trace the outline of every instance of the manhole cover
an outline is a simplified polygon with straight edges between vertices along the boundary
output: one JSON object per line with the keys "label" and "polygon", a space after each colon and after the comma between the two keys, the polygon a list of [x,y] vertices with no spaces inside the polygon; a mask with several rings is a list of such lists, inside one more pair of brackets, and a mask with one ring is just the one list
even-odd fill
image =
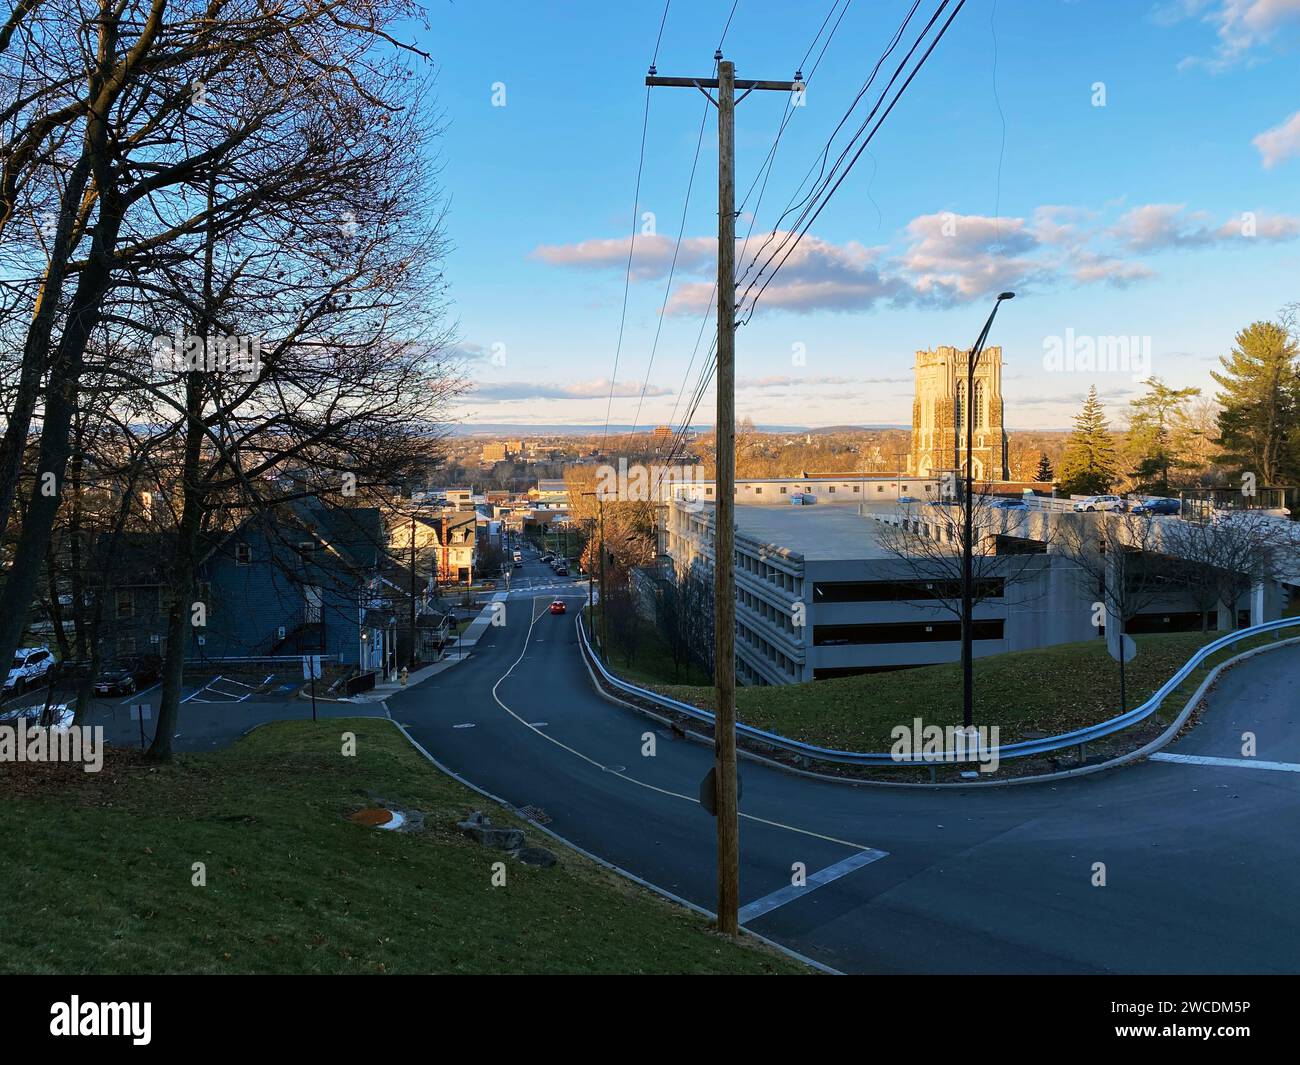
{"label": "manhole cover", "polygon": [[550,823],[552,819],[542,808],[532,805],[528,805],[517,810],[521,817],[540,825],[544,825]]}

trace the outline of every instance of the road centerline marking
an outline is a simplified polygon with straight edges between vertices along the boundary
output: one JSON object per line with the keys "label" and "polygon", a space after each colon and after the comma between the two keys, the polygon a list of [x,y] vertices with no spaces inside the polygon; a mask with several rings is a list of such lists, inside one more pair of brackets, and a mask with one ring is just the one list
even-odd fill
{"label": "road centerline marking", "polygon": [[[492,687],[491,694],[495,702],[512,718],[536,735],[598,769],[606,771],[606,766],[597,760],[549,735],[527,721],[507,705],[498,694],[498,688],[508,679],[527,653],[531,643],[533,630],[537,621],[546,614],[535,611],[539,596],[534,596],[531,603],[530,624],[525,635],[524,645],[519,655]],[[738,811],[739,818],[838,844],[860,852],[867,852],[874,849],[860,844]],[[642,781],[625,773],[616,774],[619,778],[650,791],[699,805],[699,798],[680,793]]]}
{"label": "road centerline marking", "polygon": [[1291,763],[1242,758],[1231,758],[1211,756],[1185,755],[1159,752],[1150,756],[1150,760],[1183,764],[1264,770],[1300,773],[1300,763]]}
{"label": "road centerline marking", "polygon": [[866,848],[858,853],[808,876],[804,885],[787,885],[740,908],[738,919],[740,924],[745,924],[808,894],[817,888],[833,882],[864,866],[888,856],[888,852],[872,848]]}

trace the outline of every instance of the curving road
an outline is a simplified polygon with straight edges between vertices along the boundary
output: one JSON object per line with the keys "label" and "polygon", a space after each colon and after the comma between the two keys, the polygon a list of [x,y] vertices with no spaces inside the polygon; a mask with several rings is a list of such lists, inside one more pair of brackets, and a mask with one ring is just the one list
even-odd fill
{"label": "curving road", "polygon": [[[1197,728],[1166,752],[1216,762],[1156,761],[1060,783],[946,792],[858,787],[815,780],[742,761],[741,892],[749,928],[846,972],[1140,973],[1300,971],[1300,755],[1300,646],[1260,655],[1226,674]],[[573,615],[553,616],[546,610],[554,591],[513,591],[503,627],[491,628],[467,661],[388,701],[390,711],[442,764],[518,807],[533,806],[568,840],[670,892],[711,910],[714,897],[714,823],[695,798],[713,753],[598,695],[580,658]],[[1256,733],[1256,761],[1278,765],[1270,770],[1241,764],[1241,733]],[[538,586],[554,583],[548,568],[530,560],[523,574]],[[807,869],[809,887],[790,888],[795,862]],[[573,609],[585,596],[585,585],[563,593]],[[1094,886],[1094,863],[1104,863],[1106,886]],[[646,733],[655,740],[655,756],[643,756]]]}

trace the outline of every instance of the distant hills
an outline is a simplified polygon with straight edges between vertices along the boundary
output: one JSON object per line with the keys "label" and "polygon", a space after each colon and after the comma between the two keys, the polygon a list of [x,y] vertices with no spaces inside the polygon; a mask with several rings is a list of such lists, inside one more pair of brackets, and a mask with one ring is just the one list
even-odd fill
{"label": "distant hills", "polygon": [[[535,436],[597,436],[607,433],[617,435],[634,431],[647,434],[653,431],[654,425],[611,424],[607,431],[603,424],[584,425],[558,424],[476,423],[450,426],[452,435],[496,437],[515,435],[522,437]],[[756,424],[755,429],[768,433],[812,434],[817,435],[858,430],[910,430],[910,424],[845,425],[822,427]],[[712,424],[691,426],[696,432],[711,432]]]}

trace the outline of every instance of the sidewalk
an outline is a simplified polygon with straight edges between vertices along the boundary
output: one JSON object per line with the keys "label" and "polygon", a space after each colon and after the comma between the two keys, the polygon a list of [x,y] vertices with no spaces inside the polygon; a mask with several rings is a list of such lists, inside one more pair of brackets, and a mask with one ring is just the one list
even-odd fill
{"label": "sidewalk", "polygon": [[494,593],[479,615],[450,646],[442,660],[409,673],[405,687],[396,679],[378,682],[374,689],[353,696],[330,700],[340,702],[363,703],[379,702],[396,693],[408,689],[470,657],[474,646],[491,624],[494,604],[508,599],[508,593],[502,590]]}

